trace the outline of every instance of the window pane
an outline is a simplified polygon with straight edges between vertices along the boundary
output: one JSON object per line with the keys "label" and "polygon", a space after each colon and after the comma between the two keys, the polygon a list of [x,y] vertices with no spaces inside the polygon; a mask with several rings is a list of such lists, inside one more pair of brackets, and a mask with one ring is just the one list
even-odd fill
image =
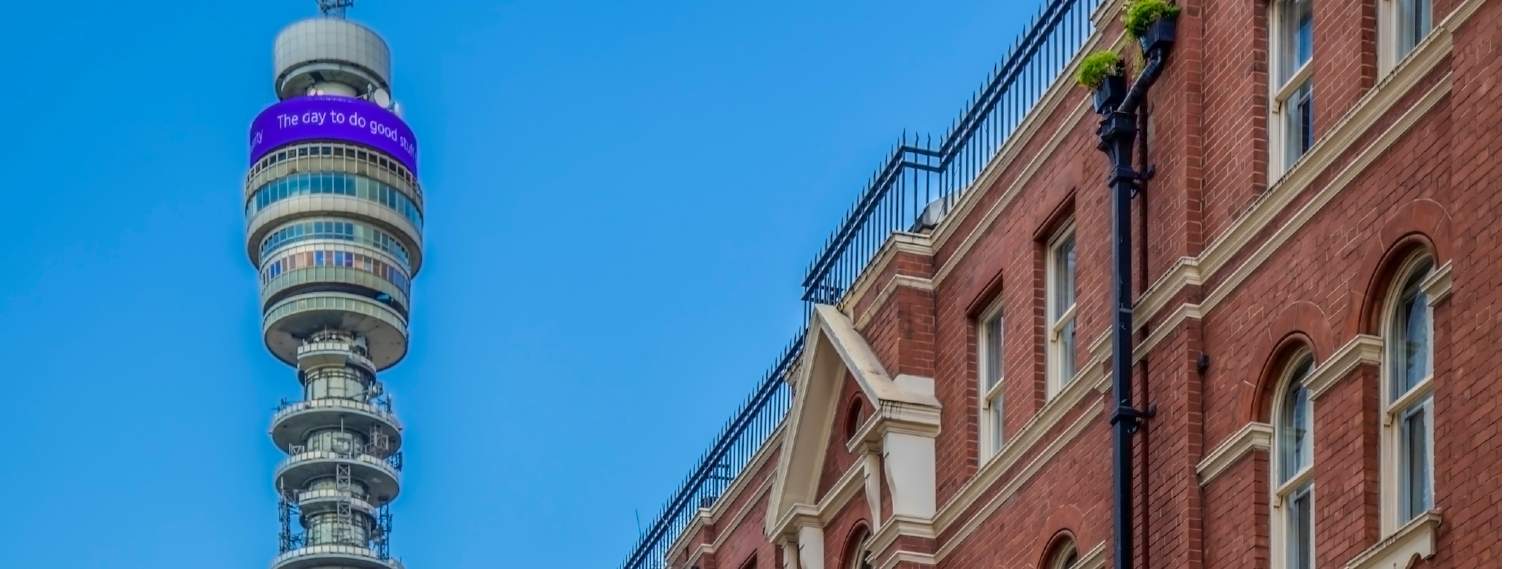
{"label": "window pane", "polygon": [[1402,365],[1399,371],[1399,394],[1405,393],[1429,375],[1429,364],[1428,311],[1426,296],[1420,293],[1408,297],[1399,308],[1401,332],[1398,347]]}
{"label": "window pane", "polygon": [[1283,85],[1310,59],[1312,52],[1312,17],[1311,0],[1289,0],[1282,5],[1281,10],[1279,60],[1281,61],[1278,84]]}
{"label": "window pane", "polygon": [[1285,103],[1285,121],[1286,166],[1293,165],[1315,142],[1312,122],[1313,114],[1312,81],[1308,80],[1289,96]]}
{"label": "window pane", "polygon": [[1419,289],[1419,283],[1428,271],[1427,262],[1411,275],[1399,298],[1394,315],[1393,352],[1395,357],[1391,398],[1395,400],[1426,379],[1432,373],[1431,358],[1432,346],[1430,337],[1430,310],[1427,296]]}
{"label": "window pane", "polygon": [[1313,505],[1310,485],[1302,485],[1288,497],[1286,544],[1286,569],[1311,569],[1312,562]]}
{"label": "window pane", "polygon": [[984,327],[984,345],[983,349],[985,356],[984,362],[985,386],[986,390],[999,382],[1003,375],[1002,359],[1003,337],[1003,315],[998,313],[986,320]]}
{"label": "window pane", "polygon": [[1054,281],[1053,312],[1050,316],[1050,320],[1056,320],[1075,303],[1075,242],[1072,235],[1063,240],[1055,249],[1054,258]]}
{"label": "window pane", "polygon": [[1074,376],[1076,369],[1075,330],[1074,320],[1072,319],[1066,323],[1058,335],[1059,351],[1057,355],[1059,359],[1058,378],[1061,386],[1066,384]]}
{"label": "window pane", "polygon": [[1400,473],[1401,505],[1401,520],[1406,521],[1428,510],[1432,502],[1430,479],[1430,430],[1428,418],[1428,410],[1431,405],[1431,400],[1415,406],[1404,415],[1401,422],[1400,438],[1402,442]]}
{"label": "window pane", "polygon": [[1294,383],[1288,387],[1281,405],[1281,414],[1277,428],[1280,468],[1280,481],[1284,483],[1312,462],[1312,441],[1310,435],[1311,421],[1307,391],[1301,382],[1310,369],[1310,363],[1301,363],[1290,379]]}
{"label": "window pane", "polygon": [[1003,425],[1004,421],[1003,404],[1003,397],[996,395],[990,403],[990,419],[989,431],[991,438],[991,447],[992,451],[998,451],[1003,445]]}
{"label": "window pane", "polygon": [[1431,28],[1432,12],[1432,5],[1430,0],[1398,0],[1396,4],[1396,27],[1397,57],[1401,58],[1411,51],[1429,32]]}

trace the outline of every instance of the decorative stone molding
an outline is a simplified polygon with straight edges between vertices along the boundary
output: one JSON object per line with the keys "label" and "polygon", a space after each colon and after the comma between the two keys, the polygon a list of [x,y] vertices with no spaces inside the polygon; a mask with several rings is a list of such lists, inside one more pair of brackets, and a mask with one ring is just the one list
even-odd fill
{"label": "decorative stone molding", "polygon": [[[891,379],[867,342],[842,312],[829,305],[814,305],[799,371],[795,381],[795,403],[783,426],[783,442],[766,515],[765,531],[773,542],[804,527],[824,525],[865,485],[878,492],[880,484],[887,489],[894,513],[930,517],[935,507],[935,438],[940,429],[940,405],[935,396],[932,378],[902,374]],[[829,433],[835,428],[834,408],[843,381],[855,381],[875,410],[848,443],[849,450],[859,455],[857,462],[822,495],[818,491]],[[875,472],[869,472],[870,453]]]}
{"label": "decorative stone molding", "polygon": [[[843,297],[839,305],[847,309],[855,321],[862,321],[868,317],[864,314],[852,314],[850,311],[861,302],[870,284],[876,282],[882,273],[887,270],[893,259],[901,254],[905,254],[931,257],[934,252],[930,235],[897,231],[892,233],[881,246]],[[878,296],[885,296],[897,283],[885,287]],[[875,300],[873,304],[878,304],[880,300]]]}
{"label": "decorative stone molding", "polygon": [[823,529],[817,526],[807,526],[797,529],[798,569],[825,569],[825,547]]}
{"label": "decorative stone molding", "polygon": [[884,557],[880,563],[873,566],[880,569],[891,569],[898,566],[901,563],[913,564],[919,566],[932,566],[936,565],[936,560],[934,555],[923,553],[912,552],[901,550],[892,551],[887,557]]}
{"label": "decorative stone molding", "polygon": [[[954,499],[964,499],[956,510],[951,504],[935,516],[934,526],[941,540],[937,555],[938,560],[944,559],[966,539],[1003,504],[1010,499],[1058,453],[1074,441],[1082,431],[1095,421],[1101,419],[1105,401],[1095,399],[1074,421],[1065,423],[1065,428],[1055,436],[1053,441],[1032,456],[1030,460],[1003,485],[997,488],[987,487],[972,493],[967,485]],[[961,518],[975,503],[978,507],[966,522],[947,536],[948,529],[952,522]],[[977,503],[975,499],[986,496],[987,500]],[[1008,462],[1004,467],[1008,469],[1012,466]],[[985,476],[983,472],[975,478]]]}
{"label": "decorative stone molding", "polygon": [[[995,205],[984,212],[969,233],[947,256],[934,277],[937,284],[969,253],[975,241],[987,232],[995,220],[1033,180],[1041,166],[1047,163],[1050,156],[1069,139],[1069,134],[1088,118],[1093,118],[1088,100],[1069,109],[1059,107],[1071,89],[1080,89],[1075,80],[1080,57],[1074,57],[1054,82],[1054,88],[1047,90],[1032,107],[1027,116],[1006,141],[1001,149],[953,206],[945,219],[932,232],[933,247],[941,252],[960,226],[970,221],[970,212],[986,191],[997,191],[993,183],[998,176],[1009,171],[1018,155],[1030,145],[1038,145],[1030,160],[1025,160],[1015,180],[1003,187]],[[1123,45],[1125,38],[1121,33],[1109,40],[1094,32],[1076,54],[1091,53],[1104,44],[1114,51]],[[1037,133],[1055,117],[1060,117],[1052,134],[1040,142],[1034,139]],[[1120,7],[1121,0],[1109,0],[1110,4]]]}
{"label": "decorative stone molding", "polygon": [[1121,0],[1106,0],[1098,5],[1094,10],[1090,16],[1091,21],[1094,26],[1099,29],[1103,29],[1105,24],[1118,14],[1125,3]]}
{"label": "decorative stone molding", "polygon": [[890,569],[901,562],[930,566],[936,564],[936,558],[932,553],[909,551],[902,549],[888,550],[891,545],[901,538],[907,537],[914,538],[934,539],[936,534],[933,526],[930,520],[899,515],[895,515],[884,524],[882,531],[872,534],[867,545],[872,557],[872,566],[878,569]]}
{"label": "decorative stone molding", "polygon": [[1418,284],[1426,295],[1430,306],[1436,306],[1447,300],[1450,295],[1453,283],[1452,270],[1453,262],[1448,262],[1434,270]]}
{"label": "decorative stone molding", "polygon": [[[871,303],[859,313],[851,315],[855,324],[860,326],[871,320],[884,305],[888,303],[898,289],[903,288],[926,291],[935,291],[934,282],[930,278],[902,275],[895,275],[876,295]],[[843,303],[843,306],[851,307],[856,305],[849,303]]]}
{"label": "decorative stone molding", "polygon": [[[768,494],[775,471],[771,468],[763,472],[762,467],[769,462],[763,458],[777,450],[782,438],[781,429],[775,431],[756,453],[757,459],[750,461],[742,471],[731,483],[724,493],[709,507],[700,509],[688,525],[678,536],[668,550],[668,565],[672,566],[679,561],[676,566],[685,567],[693,567],[692,559],[688,560],[673,559],[671,556],[689,546],[702,528],[713,524],[714,520],[730,509],[739,498],[740,492],[750,484],[752,479],[764,475],[764,480],[758,487],[739,507],[744,511],[750,510],[763,500]],[[742,520],[742,516],[738,516],[715,537],[715,543],[723,542]],[[708,547],[712,549],[712,544],[699,544],[700,548]],[[699,553],[695,553],[692,557],[696,558]]]}
{"label": "decorative stone molding", "polygon": [[1087,553],[1077,561],[1074,569],[1105,569],[1105,560],[1106,542],[1102,541],[1095,546]]}
{"label": "decorative stone molding", "polygon": [[1382,358],[1384,341],[1379,337],[1360,333],[1347,342],[1324,361],[1318,364],[1304,382],[1310,399],[1316,400],[1349,375],[1360,365],[1379,365]]}
{"label": "decorative stone molding", "polygon": [[1226,471],[1240,459],[1255,451],[1268,451],[1271,446],[1273,431],[1270,424],[1259,422],[1249,422],[1215,448],[1196,466],[1200,486],[1204,486]]}
{"label": "decorative stone molding", "polygon": [[1164,305],[1187,286],[1199,286],[1204,283],[1196,257],[1182,257],[1172,265],[1146,290],[1140,295],[1135,306],[1135,317],[1138,322],[1150,321]]}
{"label": "decorative stone molding", "polygon": [[1415,559],[1432,557],[1436,552],[1437,530],[1441,523],[1440,513],[1432,510],[1416,517],[1400,527],[1392,534],[1358,555],[1345,565],[1343,569],[1405,569],[1412,566]]}
{"label": "decorative stone molding", "polygon": [[[1109,386],[1109,374],[1103,374],[1098,361],[1092,360],[1071,383],[1059,392],[1016,432],[1004,446],[961,488],[950,498],[936,517],[940,528],[959,517],[1001,477],[1019,458],[1027,456],[1038,442],[1049,438],[1050,434],[1059,426],[1072,426],[1060,421],[1097,389],[1097,385],[1103,382]],[[1076,422],[1082,423],[1088,420],[1088,416],[1079,418]]]}

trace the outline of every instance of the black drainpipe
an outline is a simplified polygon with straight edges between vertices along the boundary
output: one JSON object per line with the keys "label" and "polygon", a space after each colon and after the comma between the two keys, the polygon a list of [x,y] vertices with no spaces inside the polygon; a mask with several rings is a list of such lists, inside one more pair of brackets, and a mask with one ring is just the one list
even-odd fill
{"label": "black drainpipe", "polygon": [[[1120,104],[1099,109],[1102,118],[1098,134],[1101,141],[1099,148],[1110,157],[1112,169],[1109,183],[1112,195],[1113,231],[1113,284],[1114,300],[1112,354],[1114,409],[1111,418],[1114,442],[1113,463],[1114,501],[1113,556],[1116,569],[1133,569],[1133,495],[1132,488],[1133,470],[1132,439],[1141,421],[1149,415],[1133,406],[1132,386],[1133,312],[1132,287],[1131,199],[1137,193],[1141,176],[1132,166],[1133,149],[1137,131],[1137,108],[1163,68],[1173,37],[1167,42],[1154,42],[1147,54],[1147,61]],[[1174,21],[1172,17],[1168,23],[1172,33]]]}

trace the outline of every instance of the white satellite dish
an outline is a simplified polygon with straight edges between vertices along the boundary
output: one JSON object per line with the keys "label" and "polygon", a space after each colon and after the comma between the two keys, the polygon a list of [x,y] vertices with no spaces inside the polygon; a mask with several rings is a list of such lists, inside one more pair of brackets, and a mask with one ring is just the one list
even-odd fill
{"label": "white satellite dish", "polygon": [[372,93],[371,98],[375,103],[384,108],[390,108],[392,104],[391,96],[385,89],[377,88]]}

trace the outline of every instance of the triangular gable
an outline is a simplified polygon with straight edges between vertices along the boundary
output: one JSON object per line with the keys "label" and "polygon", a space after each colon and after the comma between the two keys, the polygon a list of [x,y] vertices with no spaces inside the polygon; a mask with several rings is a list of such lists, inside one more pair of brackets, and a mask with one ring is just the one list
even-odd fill
{"label": "triangular gable", "polygon": [[821,472],[834,419],[836,403],[845,377],[854,379],[876,412],[888,402],[920,407],[939,408],[929,378],[906,376],[891,378],[865,339],[854,328],[849,318],[832,306],[817,304],[812,307],[801,364],[794,377],[794,401],[786,423],[779,464],[769,502],[767,527],[770,535],[794,509],[811,510],[817,505]]}

